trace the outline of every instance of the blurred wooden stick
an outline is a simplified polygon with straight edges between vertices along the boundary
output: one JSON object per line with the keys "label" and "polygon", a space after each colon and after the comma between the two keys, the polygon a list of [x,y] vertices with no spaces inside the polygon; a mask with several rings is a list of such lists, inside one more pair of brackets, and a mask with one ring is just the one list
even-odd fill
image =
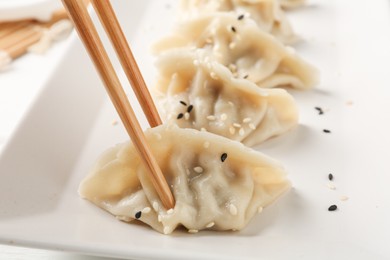
{"label": "blurred wooden stick", "polygon": [[8,22],[0,24],[0,50],[6,52],[12,59],[16,59],[26,53],[29,47],[39,41],[43,35],[43,29],[48,28],[60,20],[67,19],[67,15],[66,10],[62,9],[53,13],[52,19],[47,22],[41,22],[34,20],[26,20],[15,22]]}

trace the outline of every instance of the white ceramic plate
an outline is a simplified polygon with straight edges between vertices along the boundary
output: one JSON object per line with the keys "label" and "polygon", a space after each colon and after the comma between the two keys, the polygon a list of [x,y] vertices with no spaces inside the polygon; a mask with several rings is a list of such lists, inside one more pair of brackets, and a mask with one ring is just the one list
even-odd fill
{"label": "white ceramic plate", "polygon": [[[193,235],[179,231],[170,236],[161,235],[144,226],[119,222],[109,214],[80,199],[77,194],[78,184],[100,153],[113,144],[126,140],[126,134],[120,125],[114,126],[110,123],[117,118],[87,57],[75,37],[74,45],[43,90],[0,157],[0,241],[7,244],[63,250],[99,255],[141,259],[390,259],[390,226],[388,222],[390,215],[390,167],[388,161],[390,122],[389,109],[390,55],[389,4],[387,0],[367,1],[327,0],[313,1],[307,7],[288,13],[296,29],[306,41],[296,46],[301,54],[319,67],[322,73],[322,84],[312,91],[294,93],[301,110],[301,122],[299,127],[285,136],[270,141],[257,148],[284,162],[294,186],[291,192],[254,219],[246,229],[237,233],[227,232],[221,233],[203,232]],[[172,7],[175,1],[118,1],[114,4],[149,83],[152,79],[151,58],[146,47],[153,36],[169,31],[166,27],[174,12]],[[327,173],[333,173],[336,190],[327,188]],[[335,213],[326,211],[332,203],[340,207]],[[320,117],[315,109],[317,105],[327,111]],[[340,201],[340,196],[349,196],[349,201]],[[331,134],[322,133],[325,128],[331,130]],[[135,111],[142,115],[138,106]]]}
{"label": "white ceramic plate", "polygon": [[61,1],[57,0],[0,0],[0,21],[11,21],[24,19],[28,19],[49,20],[51,17],[52,13],[62,7]]}

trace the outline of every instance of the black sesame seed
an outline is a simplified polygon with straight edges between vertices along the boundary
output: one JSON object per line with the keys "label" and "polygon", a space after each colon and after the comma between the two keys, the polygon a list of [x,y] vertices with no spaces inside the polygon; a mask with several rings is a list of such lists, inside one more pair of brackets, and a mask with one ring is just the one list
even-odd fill
{"label": "black sesame seed", "polygon": [[227,158],[228,157],[227,153],[223,153],[221,156],[221,161],[224,162]]}
{"label": "black sesame seed", "polygon": [[317,107],[314,108],[319,112],[319,116],[320,115],[324,114],[324,111],[321,109],[323,108]]}
{"label": "black sesame seed", "polygon": [[333,179],[333,174],[330,173],[328,176],[328,178],[331,182]]}
{"label": "black sesame seed", "polygon": [[326,133],[331,133],[331,131],[327,129],[323,129],[323,132]]}
{"label": "black sesame seed", "polygon": [[231,26],[231,28],[232,32],[236,33],[237,31],[235,27],[233,26]]}
{"label": "black sesame seed", "polygon": [[181,104],[185,106],[187,106],[187,103],[183,101],[180,101]]}
{"label": "black sesame seed", "polygon": [[337,205],[331,205],[328,209],[328,211],[333,211],[337,210]]}
{"label": "black sesame seed", "polygon": [[135,218],[137,219],[141,218],[142,212],[140,211],[135,214]]}
{"label": "black sesame seed", "polygon": [[240,14],[242,15],[239,15],[237,19],[240,20],[241,20],[245,17],[244,14]]}
{"label": "black sesame seed", "polygon": [[246,79],[250,76],[248,75],[246,75],[242,78]]}
{"label": "black sesame seed", "polygon": [[180,119],[184,117],[184,115],[185,114],[181,113],[177,116],[177,119]]}
{"label": "black sesame seed", "polygon": [[187,110],[188,114],[189,112],[190,114],[193,109],[193,105],[190,105]]}

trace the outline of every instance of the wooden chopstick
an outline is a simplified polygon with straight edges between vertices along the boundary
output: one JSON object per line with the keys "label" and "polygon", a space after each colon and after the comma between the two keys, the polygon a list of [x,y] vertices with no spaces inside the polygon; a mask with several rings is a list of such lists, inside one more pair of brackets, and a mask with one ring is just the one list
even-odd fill
{"label": "wooden chopstick", "polygon": [[164,176],[156,160],[151,152],[139,123],[128,100],[106,51],[99,37],[95,27],[85,5],[80,0],[61,0],[68,12],[69,16],[72,20],[94,64],[119,115],[128,133],[134,144],[149,175],[150,179],[160,198],[165,208],[169,209],[174,207],[175,201]]}
{"label": "wooden chopstick", "polygon": [[111,1],[92,0],[92,3],[108,36],[115,50],[129,81],[144,112],[151,127],[154,127],[162,124],[162,122],[155,105],[152,99],[136,61],[117,18],[110,2]]}

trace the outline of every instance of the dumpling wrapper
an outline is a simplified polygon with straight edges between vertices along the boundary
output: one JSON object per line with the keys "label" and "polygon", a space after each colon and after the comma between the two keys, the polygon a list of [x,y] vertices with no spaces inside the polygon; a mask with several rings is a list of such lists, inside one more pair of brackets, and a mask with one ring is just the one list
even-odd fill
{"label": "dumpling wrapper", "polygon": [[[210,59],[206,51],[200,50],[189,51],[185,49],[176,49],[162,54],[157,61],[158,75],[156,87],[160,94],[158,98],[162,116],[168,121],[176,124],[183,128],[193,128],[199,130],[205,130],[238,141],[242,142],[248,146],[253,146],[275,136],[285,133],[297,125],[298,121],[298,109],[291,95],[282,89],[261,89],[249,80],[235,78],[228,68]],[[183,105],[180,101],[184,101],[188,106]]]}
{"label": "dumpling wrapper", "polygon": [[304,2],[305,4],[306,0],[280,0],[280,4],[282,8],[287,9],[297,8],[298,7],[304,5]]}
{"label": "dumpling wrapper", "polygon": [[237,77],[241,78],[247,75],[249,80],[264,88],[281,87],[291,87],[299,89],[309,89],[313,87],[318,83],[319,73],[314,67],[299,57],[293,48],[285,46],[272,36],[257,27],[253,20],[249,19],[238,20],[236,15],[229,13],[213,13],[209,14],[199,14],[196,18],[188,20],[177,25],[172,35],[166,37],[156,43],[153,47],[154,53],[160,54],[167,50],[184,47],[193,48],[200,48],[208,50],[213,59],[230,68],[233,74]]}
{"label": "dumpling wrapper", "polygon": [[[142,213],[139,219],[159,232],[169,234],[181,225],[193,232],[204,229],[223,231],[224,230],[242,230],[257,212],[271,203],[290,188],[290,182],[286,179],[283,167],[272,159],[241,144],[219,136],[190,129],[183,129],[173,126],[160,126],[145,132],[148,143],[159,164],[170,186],[176,201],[174,209],[169,211],[165,209],[147,177],[143,166],[133,145],[129,143],[120,144],[108,150],[102,155],[89,175],[80,184],[79,192],[81,196],[109,212],[121,220],[128,222],[133,221],[138,212]],[[221,156],[224,153],[228,154],[226,160],[222,163]]]}
{"label": "dumpling wrapper", "polygon": [[246,18],[250,18],[256,21],[257,26],[262,30],[275,36],[279,40],[284,43],[289,44],[296,42],[298,38],[295,34],[284,12],[281,8],[278,0],[181,0],[181,5],[180,12],[185,19],[189,17],[196,17],[201,14],[220,12],[233,12],[236,18],[240,15],[245,15]]}

